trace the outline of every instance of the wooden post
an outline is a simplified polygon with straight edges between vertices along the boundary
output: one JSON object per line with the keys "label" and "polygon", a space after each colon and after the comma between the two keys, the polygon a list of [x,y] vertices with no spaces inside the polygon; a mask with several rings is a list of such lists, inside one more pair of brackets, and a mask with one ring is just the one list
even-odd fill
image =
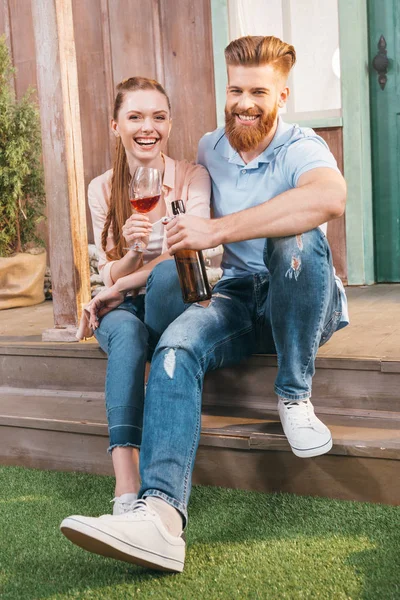
{"label": "wooden post", "polygon": [[40,107],[49,232],[50,262],[52,277],[54,328],[43,332],[43,341],[76,341],[75,335],[82,308],[90,299],[90,279],[85,207],[85,193],[77,69],[71,0],[32,0],[32,11],[35,37],[39,101]]}

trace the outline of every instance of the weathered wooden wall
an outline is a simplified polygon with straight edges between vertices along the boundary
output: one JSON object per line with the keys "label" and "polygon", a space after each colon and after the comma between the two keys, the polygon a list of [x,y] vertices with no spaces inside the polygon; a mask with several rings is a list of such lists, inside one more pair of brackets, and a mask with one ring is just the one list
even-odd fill
{"label": "weathered wooden wall", "polygon": [[[111,167],[115,138],[111,139],[109,128],[115,87],[122,79],[135,75],[157,78],[165,87],[171,99],[174,125],[169,142],[168,151],[174,158],[194,160],[198,141],[204,132],[213,130],[216,125],[216,116],[213,63],[210,0],[99,0],[73,0],[74,24],[78,70],[84,163],[85,185],[93,178]],[[0,0],[0,34],[5,33],[17,71],[15,79],[15,88],[19,97],[31,86],[37,87],[35,51],[31,4],[31,0]]]}

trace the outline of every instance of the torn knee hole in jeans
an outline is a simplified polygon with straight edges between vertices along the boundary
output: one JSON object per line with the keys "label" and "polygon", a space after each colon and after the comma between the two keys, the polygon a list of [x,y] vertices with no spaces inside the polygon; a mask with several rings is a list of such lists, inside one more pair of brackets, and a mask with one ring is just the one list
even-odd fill
{"label": "torn knee hole in jeans", "polygon": [[302,269],[302,263],[301,259],[299,255],[293,255],[291,260],[291,264],[289,269],[286,272],[285,277],[286,277],[290,279],[294,278],[297,282],[297,280]]}
{"label": "torn knee hole in jeans", "polygon": [[228,296],[218,292],[214,294],[213,294],[211,299],[198,302],[194,303],[196,304],[194,305],[202,308],[206,308],[213,304],[214,299],[218,298],[222,298],[230,300],[232,299]]}
{"label": "torn knee hole in jeans", "polygon": [[172,348],[170,348],[166,353],[164,357],[164,369],[166,373],[169,377],[171,379],[173,379],[176,365],[176,351]]}

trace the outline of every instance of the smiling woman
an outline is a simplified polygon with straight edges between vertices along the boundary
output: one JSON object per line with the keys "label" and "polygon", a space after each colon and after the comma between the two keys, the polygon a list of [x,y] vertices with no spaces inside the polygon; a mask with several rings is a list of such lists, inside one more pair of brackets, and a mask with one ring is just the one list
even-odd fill
{"label": "smiling woman", "polygon": [[[166,92],[157,81],[141,77],[131,77],[118,85],[111,125],[117,141],[114,167],[91,181],[88,194],[96,245],[99,255],[99,270],[107,289],[96,296],[85,310],[78,335],[82,337],[93,334],[90,324],[94,326],[96,337],[101,347],[108,355],[106,386],[106,404],[110,438],[110,448],[116,478],[114,514],[123,513],[134,499],[139,488],[138,451],[141,441],[142,420],[144,396],[144,376],[146,361],[164,330],[185,308],[174,262],[167,251],[166,238],[161,220],[165,216],[172,216],[171,202],[181,198],[188,214],[206,217],[210,215],[210,180],[207,172],[202,166],[174,160],[164,154],[171,127],[171,106]],[[162,174],[161,199],[147,215],[132,210],[129,195],[129,184],[138,167],[152,167]],[[134,243],[141,241],[142,252],[134,250]],[[89,310],[93,318],[89,323]]]}
{"label": "smiling woman", "polygon": [[158,168],[162,167],[160,151],[164,151],[171,129],[170,106],[168,99],[159,89],[139,89],[135,91],[131,90],[125,96],[122,106],[116,106],[111,125],[114,133],[121,136],[121,140],[126,152],[129,165],[135,167],[138,162],[145,161],[147,166],[152,166]]}

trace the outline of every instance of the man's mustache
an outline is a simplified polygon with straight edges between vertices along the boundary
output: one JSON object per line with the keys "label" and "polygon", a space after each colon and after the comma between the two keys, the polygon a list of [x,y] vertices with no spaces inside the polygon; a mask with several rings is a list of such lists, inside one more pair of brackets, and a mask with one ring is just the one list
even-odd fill
{"label": "man's mustache", "polygon": [[264,116],[264,112],[265,111],[260,108],[259,109],[251,108],[248,109],[243,111],[238,109],[238,104],[235,104],[229,111],[232,116],[239,114],[245,116],[259,116],[263,117]]}

